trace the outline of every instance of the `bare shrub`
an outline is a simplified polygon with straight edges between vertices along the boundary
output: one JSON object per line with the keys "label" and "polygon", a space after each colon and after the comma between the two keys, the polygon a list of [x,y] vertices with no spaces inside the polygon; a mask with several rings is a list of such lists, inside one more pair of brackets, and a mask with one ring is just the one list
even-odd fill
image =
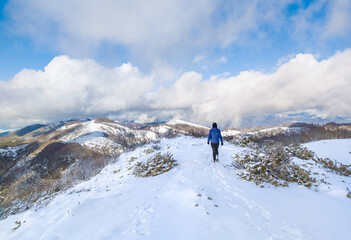
{"label": "bare shrub", "polygon": [[242,134],[244,135],[234,136],[230,136],[224,137],[224,141],[225,140],[234,144],[241,147],[248,147],[254,149],[258,148],[259,145],[257,144],[259,143],[256,138],[255,139],[252,135],[248,135]]}
{"label": "bare shrub", "polygon": [[197,137],[198,138],[207,136],[208,132],[208,129],[200,127],[197,127],[186,124],[174,124],[176,125],[172,125],[172,129],[176,130],[176,131],[186,135],[191,135],[189,136]]}
{"label": "bare shrub", "polygon": [[161,148],[161,146],[157,144],[156,144],[152,146],[152,149],[157,151],[158,150],[162,149]]}
{"label": "bare shrub", "polygon": [[178,165],[177,161],[173,159],[173,155],[168,152],[164,154],[158,153],[154,156],[148,159],[146,163],[140,162],[136,163],[135,167],[134,168],[133,174],[138,177],[143,177],[156,176],[158,175],[166,172],[173,168],[173,167]]}
{"label": "bare shrub", "polygon": [[315,155],[315,153],[307,148],[305,147],[303,147],[299,144],[293,144],[289,146],[290,147],[286,150],[292,154],[292,156],[305,160],[307,160],[312,159]]}
{"label": "bare shrub", "polygon": [[168,129],[167,132],[162,135],[162,137],[170,139],[175,138],[179,136],[179,131],[172,129]]}
{"label": "bare shrub", "polygon": [[237,175],[241,178],[246,180],[255,182],[256,185],[267,183],[277,187],[280,186],[287,186],[291,183],[297,183],[310,188],[316,181],[316,179],[310,176],[310,171],[308,171],[291,162],[291,154],[286,147],[278,143],[268,142],[264,147],[259,149],[246,151],[242,154],[237,154],[233,157],[234,161],[233,165],[239,169],[243,169],[246,171],[242,171]]}
{"label": "bare shrub", "polygon": [[311,160],[320,165],[326,169],[343,176],[351,176],[351,165],[346,165],[333,161],[328,158],[318,158],[314,152],[298,144],[293,144],[286,146],[280,143],[269,140],[260,145],[255,145],[255,149],[248,150],[241,154],[237,154],[233,157],[234,159],[233,166],[238,169],[244,169],[245,171],[239,173],[239,176],[243,179],[250,181],[254,181],[257,185],[263,183],[269,183],[275,186],[288,186],[288,183],[296,182],[297,183],[309,187],[316,182],[316,179],[312,177],[310,172],[291,162],[292,157],[296,157],[303,160]]}
{"label": "bare shrub", "polygon": [[150,141],[147,137],[146,131],[141,130],[140,129],[141,133],[138,137],[135,132],[127,131],[123,129],[121,133],[114,137],[113,141],[121,145],[124,149],[125,150],[130,150],[135,149],[135,148],[145,144]]}
{"label": "bare shrub", "polygon": [[151,149],[145,149],[143,152],[147,155],[152,153],[156,150],[149,148]]}
{"label": "bare shrub", "polygon": [[324,158],[320,158],[316,157],[311,160],[313,160],[318,163],[322,165],[323,167],[332,171],[338,174],[345,176],[351,176],[351,165],[347,165],[333,161],[328,158],[322,159]]}
{"label": "bare shrub", "polygon": [[207,136],[208,132],[208,131],[201,128],[192,128],[194,129],[190,129],[188,133],[189,133],[189,135],[194,137],[197,138],[202,138]]}

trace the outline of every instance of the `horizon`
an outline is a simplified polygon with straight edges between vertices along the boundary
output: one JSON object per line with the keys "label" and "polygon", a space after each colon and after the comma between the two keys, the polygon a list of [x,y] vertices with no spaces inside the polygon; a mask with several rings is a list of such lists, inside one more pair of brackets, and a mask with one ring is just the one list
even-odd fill
{"label": "horizon", "polygon": [[[216,123],[218,124],[218,128],[222,131],[229,130],[242,130],[247,129],[275,127],[280,127],[285,125],[302,124],[307,124],[319,126],[322,126],[330,124],[335,124],[346,125],[351,124],[351,122],[331,122],[327,121],[323,122],[317,121],[319,122],[307,122],[294,121],[290,122],[284,122],[280,124],[274,125],[255,125],[244,127],[238,128],[230,126],[226,126]],[[22,126],[18,128],[14,129],[0,129],[0,135],[5,133],[9,133],[17,131],[27,127],[32,126],[37,124],[46,126],[52,124],[59,122],[82,121],[93,121],[96,119],[103,118],[105,117],[98,117],[96,118],[75,118],[57,121],[58,122],[39,122],[28,125]],[[172,119],[165,121],[146,122],[142,123],[140,122],[136,122],[132,120],[114,119],[108,119],[115,122],[134,123],[142,125],[143,125],[166,124],[171,121],[176,120],[182,121],[187,123],[194,124],[198,125],[202,127],[206,127],[210,129],[212,124],[208,125],[209,126],[198,124],[200,123],[195,122],[191,122],[180,119]]]}

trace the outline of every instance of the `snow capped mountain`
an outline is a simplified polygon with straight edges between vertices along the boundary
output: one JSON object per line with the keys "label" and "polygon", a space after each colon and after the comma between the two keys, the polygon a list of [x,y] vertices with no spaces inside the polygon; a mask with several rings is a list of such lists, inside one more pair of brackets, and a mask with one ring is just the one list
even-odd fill
{"label": "snow capped mountain", "polygon": [[[91,121],[83,123],[78,123],[63,127],[57,130],[62,131],[70,129],[75,128],[75,130],[58,139],[65,143],[77,143],[81,145],[92,149],[100,152],[104,148],[112,154],[114,150],[119,149],[117,152],[123,152],[123,147],[117,142],[113,140],[110,136],[126,135],[133,135],[133,138],[142,140],[143,138],[147,141],[155,140],[157,137],[156,133],[149,131],[137,131],[117,124],[113,122],[102,122],[94,120],[95,121]],[[80,126],[77,128],[76,128],[78,124]]]}
{"label": "snow capped mountain", "polygon": [[36,202],[44,196],[50,197],[51,195],[75,185],[82,180],[86,180],[95,175],[109,163],[115,161],[121,153],[128,151],[140,145],[156,139],[156,133],[145,129],[137,130],[126,127],[107,119],[100,119],[91,120],[59,122],[47,125],[33,125],[11,133],[0,138],[0,158],[1,162],[0,171],[0,179],[1,183],[0,190],[0,219],[32,207]]}
{"label": "snow capped mountain", "polygon": [[[351,139],[325,140],[307,143],[297,148],[282,148],[289,156],[290,166],[298,168],[301,174],[307,172],[312,182],[289,182],[287,187],[275,187],[269,182],[257,184],[253,181],[247,181],[240,177],[242,173],[248,174],[251,170],[243,166],[239,167],[235,161],[238,155],[246,156],[248,151],[257,151],[248,144],[234,144],[228,140],[220,149],[220,163],[213,163],[211,148],[206,144],[207,138],[172,134],[170,139],[161,136],[169,131],[188,133],[186,129],[201,128],[184,122],[169,123],[138,130],[126,127],[109,120],[99,119],[90,121],[68,123],[49,133],[38,135],[30,132],[18,139],[26,142],[15,147],[0,148],[0,156],[10,156],[7,173],[1,177],[1,183],[9,183],[7,188],[11,190],[26,186],[21,179],[34,179],[36,184],[50,184],[41,179],[57,181],[54,187],[69,179],[70,174],[79,173],[77,166],[89,170],[84,164],[92,160],[86,156],[100,157],[104,156],[114,159],[101,165],[98,172],[77,180],[66,188],[62,188],[44,195],[26,210],[15,213],[0,221],[0,239],[259,239],[350,239],[351,206],[350,201],[351,178],[349,174],[351,162]],[[153,162],[159,156],[165,156],[169,153],[176,164],[166,170],[162,164],[169,163],[165,160]],[[59,163],[62,155],[67,161],[53,169],[47,156],[54,156]],[[0,204],[4,207],[4,198],[10,198],[9,191],[0,190]],[[138,177],[136,169],[147,172],[149,177]],[[9,181],[9,173],[18,173],[20,178]],[[20,165],[32,171],[20,174]],[[48,168],[41,169],[31,162],[40,163]],[[66,156],[77,156],[71,163]],[[260,150],[259,156],[271,154]],[[32,177],[36,170],[39,177]],[[40,142],[33,146],[32,140]],[[60,149],[58,154],[53,147]],[[62,180],[55,180],[54,176],[58,177]],[[146,170],[139,166],[147,166]],[[73,154],[79,150],[79,155]]]}
{"label": "snow capped mountain", "polygon": [[165,124],[170,125],[185,125],[192,126],[198,128],[202,128],[207,129],[209,130],[210,128],[200,125],[185,121],[178,119],[173,119]]}

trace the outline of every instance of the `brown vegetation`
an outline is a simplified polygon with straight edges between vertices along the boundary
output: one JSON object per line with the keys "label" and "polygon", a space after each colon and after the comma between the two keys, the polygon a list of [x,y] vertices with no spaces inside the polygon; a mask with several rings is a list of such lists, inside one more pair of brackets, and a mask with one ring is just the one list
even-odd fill
{"label": "brown vegetation", "polygon": [[248,150],[241,154],[237,154],[233,157],[234,159],[233,166],[239,169],[244,169],[239,174],[240,178],[250,181],[254,181],[257,185],[267,183],[277,186],[287,186],[291,183],[297,183],[307,187],[316,186],[316,179],[312,177],[311,172],[295,164],[291,160],[293,156],[307,161],[309,160],[314,162],[327,170],[332,171],[337,174],[344,176],[351,176],[351,165],[345,165],[328,159],[318,158],[314,152],[298,144],[294,144],[285,146],[277,142],[271,141],[266,141],[261,145],[251,142],[251,150]]}
{"label": "brown vegetation", "polygon": [[178,165],[176,161],[176,160],[173,159],[173,155],[168,152],[164,154],[158,153],[154,156],[149,158],[146,163],[140,162],[136,163],[135,167],[134,168],[133,174],[138,177],[145,177],[156,176],[166,172]]}
{"label": "brown vegetation", "polygon": [[170,125],[170,126],[173,130],[183,134],[188,135],[199,138],[207,136],[209,129],[200,127],[197,127],[185,124],[177,124],[173,125]]}
{"label": "brown vegetation", "polygon": [[234,159],[233,165],[239,169],[245,169],[237,175],[241,178],[246,180],[255,182],[256,185],[265,186],[261,184],[267,183],[277,187],[282,186],[288,187],[289,183],[297,183],[310,188],[316,181],[316,179],[310,176],[310,172],[291,162],[292,152],[297,152],[295,151],[283,146],[282,144],[270,141],[264,146],[251,151],[247,151],[242,154],[237,154],[233,157]]}
{"label": "brown vegetation", "polygon": [[[32,206],[39,199],[44,195],[54,193],[61,190],[64,190],[81,180],[85,180],[96,174],[108,163],[109,159],[103,155],[81,146],[81,145],[74,143],[65,144],[60,142],[55,142],[48,145],[32,159],[26,159],[20,156],[16,162],[22,161],[24,163],[17,166],[11,166],[1,178],[2,185],[0,191],[0,195],[2,199],[0,207],[0,218],[6,217],[8,214],[12,214],[26,209]],[[27,156],[30,151],[28,149]]]}

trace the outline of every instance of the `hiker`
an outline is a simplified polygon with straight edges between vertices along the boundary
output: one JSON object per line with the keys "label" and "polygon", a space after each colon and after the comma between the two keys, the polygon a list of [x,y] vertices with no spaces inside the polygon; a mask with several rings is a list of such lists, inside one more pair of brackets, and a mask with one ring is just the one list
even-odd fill
{"label": "hiker", "polygon": [[212,129],[209,131],[207,145],[211,140],[211,145],[213,153],[213,162],[217,161],[215,160],[219,161],[218,156],[219,140],[221,141],[221,145],[223,145],[223,139],[221,135],[221,131],[217,128],[217,123],[213,123],[212,125]]}

